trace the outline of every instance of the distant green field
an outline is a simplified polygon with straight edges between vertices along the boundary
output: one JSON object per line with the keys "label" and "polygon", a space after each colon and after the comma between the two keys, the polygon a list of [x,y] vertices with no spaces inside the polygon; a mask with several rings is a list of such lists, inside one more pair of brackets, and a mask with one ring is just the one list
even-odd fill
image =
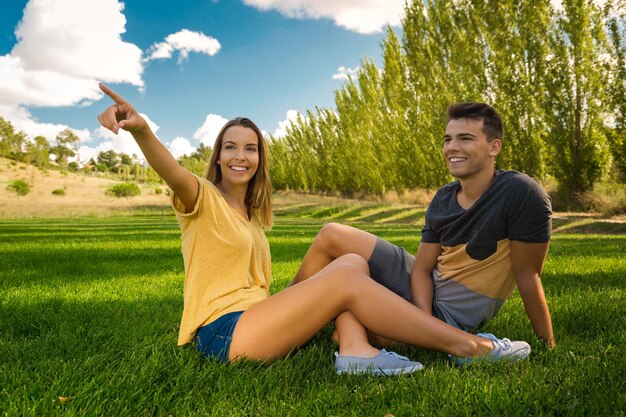
{"label": "distant green field", "polygon": [[[409,347],[399,352],[425,364],[425,371],[408,377],[337,377],[334,372],[330,325],[304,348],[273,364],[239,363],[231,366],[200,359],[192,347],[176,347],[177,333],[182,307],[183,266],[177,225],[172,215],[46,220],[0,220],[0,415],[15,416],[73,415],[140,416],[193,415],[240,416],[295,416],[328,415],[347,416],[486,415],[625,415],[626,405],[626,234],[555,234],[543,277],[558,344],[555,352],[546,351],[533,333],[517,292],[485,330],[499,335],[529,341],[534,349],[529,361],[512,365],[485,364],[467,369],[453,367],[444,354]],[[273,261],[273,292],[282,289],[289,281],[321,224],[330,219],[352,223],[415,251],[419,242],[420,210],[402,212],[386,212],[384,207],[346,208],[312,207],[299,209],[285,206],[269,236]]]}

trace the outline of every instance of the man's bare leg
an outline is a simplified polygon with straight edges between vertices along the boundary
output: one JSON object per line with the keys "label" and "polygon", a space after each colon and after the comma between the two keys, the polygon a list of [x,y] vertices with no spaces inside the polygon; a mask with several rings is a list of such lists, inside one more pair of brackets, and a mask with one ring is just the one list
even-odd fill
{"label": "man's bare leg", "polygon": [[306,254],[298,271],[294,277],[290,285],[293,285],[306,279],[315,274],[336,259],[344,255],[352,253],[358,255],[368,261],[375,247],[377,237],[370,233],[348,226],[336,223],[329,223],[324,225],[314,240]]}

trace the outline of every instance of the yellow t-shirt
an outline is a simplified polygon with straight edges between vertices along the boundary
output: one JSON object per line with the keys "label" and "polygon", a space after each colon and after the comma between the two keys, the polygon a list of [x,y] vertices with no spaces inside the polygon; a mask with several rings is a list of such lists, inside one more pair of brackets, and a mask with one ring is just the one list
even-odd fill
{"label": "yellow t-shirt", "polygon": [[198,328],[213,321],[230,312],[245,310],[252,305],[268,297],[271,277],[271,263],[269,245],[261,225],[255,217],[249,221],[227,203],[215,185],[207,180],[198,178],[199,186],[199,196],[192,212],[185,214],[185,208],[181,201],[173,194],[171,201],[181,230],[182,252],[185,270],[184,299],[184,308],[180,326],[178,344],[182,345],[192,340]]}

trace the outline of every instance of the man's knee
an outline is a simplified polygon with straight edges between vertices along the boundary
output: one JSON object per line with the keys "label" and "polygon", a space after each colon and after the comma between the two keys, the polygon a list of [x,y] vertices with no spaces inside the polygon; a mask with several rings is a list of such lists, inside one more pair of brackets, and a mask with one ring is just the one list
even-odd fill
{"label": "man's knee", "polygon": [[375,247],[377,239],[375,235],[353,227],[336,223],[328,223],[321,229],[316,238],[316,242],[314,243],[315,249],[322,252],[332,259],[336,259],[344,255],[352,253],[359,255],[365,259],[369,259]]}
{"label": "man's knee", "polygon": [[345,231],[345,226],[338,223],[327,223],[320,230],[316,239],[318,243],[328,255],[337,258],[342,255],[342,242],[346,239],[342,238]]}

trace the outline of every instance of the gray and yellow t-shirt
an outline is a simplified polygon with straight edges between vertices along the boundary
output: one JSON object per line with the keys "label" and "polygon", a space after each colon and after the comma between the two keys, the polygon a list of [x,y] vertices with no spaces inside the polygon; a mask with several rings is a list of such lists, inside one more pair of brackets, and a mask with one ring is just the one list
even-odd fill
{"label": "gray and yellow t-shirt", "polygon": [[499,310],[516,285],[510,257],[510,240],[534,243],[541,243],[550,241],[551,219],[551,202],[549,197],[536,181],[526,175],[515,171],[496,171],[494,179],[489,188],[471,208],[465,210],[457,202],[456,196],[460,186],[459,180],[440,188],[427,209],[425,226],[422,232],[422,241],[428,243],[440,243],[443,249],[433,273],[434,286],[433,303],[433,314],[454,326],[466,330],[476,329],[491,319]]}

